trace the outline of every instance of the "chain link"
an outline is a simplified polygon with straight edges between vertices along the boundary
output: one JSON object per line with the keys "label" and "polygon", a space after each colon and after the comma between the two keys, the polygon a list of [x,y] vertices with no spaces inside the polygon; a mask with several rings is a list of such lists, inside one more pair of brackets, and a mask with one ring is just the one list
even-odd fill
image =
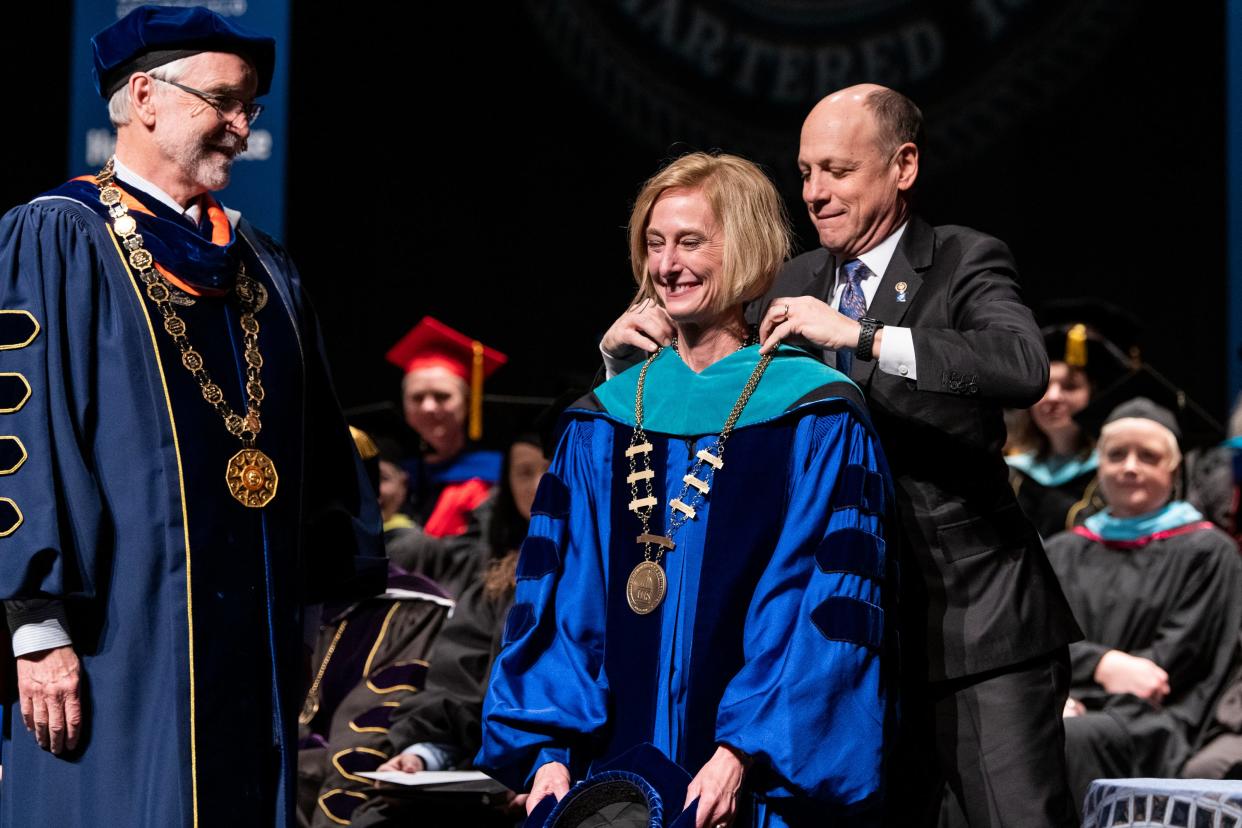
{"label": "chain link", "polygon": [[[770,353],[760,358],[751,373],[723,426],[708,451],[722,462],[725,444],[774,355]],[[661,352],[662,347],[646,359],[639,373],[635,401],[635,424],[630,443],[630,449],[648,442],[643,426],[645,386],[648,369]],[[651,471],[650,452],[632,452],[628,452],[629,482],[632,500],[638,500],[638,489],[635,475],[641,471]],[[658,502],[654,494],[654,475],[645,475],[644,480],[645,497],[656,501],[650,505],[635,509],[645,535],[650,534],[649,524]],[[694,477],[704,482],[709,490],[714,480],[716,468],[711,466],[712,471],[704,474],[707,462],[697,454],[685,477]],[[698,487],[694,487],[683,478],[683,488],[677,499],[688,506],[693,511],[706,496]],[[666,538],[672,542],[676,533],[690,518],[690,514],[670,508]],[[644,561],[660,562],[665,549],[649,542],[643,544]],[[642,468],[637,467],[640,453],[643,458]],[[671,345],[676,351],[676,339]]]}
{"label": "chain link", "polygon": [[308,724],[312,721],[320,706],[319,693],[320,686],[329,664],[346,629],[349,619],[343,619],[338,626],[324,656],[304,702],[303,711],[299,718],[301,724]]}
{"label": "chain link", "polygon": [[178,349],[182,365],[194,377],[206,402],[220,414],[229,433],[240,439],[245,448],[252,448],[261,429],[261,405],[264,395],[260,371],[263,361],[258,344],[260,326],[255,314],[265,302],[266,289],[247,275],[244,263],[240,262],[233,295],[240,312],[247,401],[245,415],[234,412],[224,399],[223,389],[211,380],[201,355],[193,349],[187,337],[187,324],[177,314],[173,304],[174,288],[156,268],[153,257],[146,250],[131,218],[126,229],[130,232],[122,233],[118,228],[129,209],[120,199],[120,189],[116,186],[113,163],[110,159],[96,178],[101,202],[108,206],[114,221],[113,228],[129,253],[129,264],[137,270],[148,297],[155,305],[163,320],[163,326]]}

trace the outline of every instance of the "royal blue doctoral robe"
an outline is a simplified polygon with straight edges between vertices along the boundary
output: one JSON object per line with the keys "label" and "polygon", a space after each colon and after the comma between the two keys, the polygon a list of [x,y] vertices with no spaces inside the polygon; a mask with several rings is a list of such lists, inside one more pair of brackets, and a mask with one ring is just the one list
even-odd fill
{"label": "royal blue doctoral robe", "polygon": [[[655,612],[637,616],[626,603],[626,579],[642,557],[624,453],[632,435],[638,366],[613,379],[568,411],[554,460],[538,489],[517,572],[517,591],[484,705],[484,744],[476,762],[519,791],[545,761],[560,761],[580,780],[593,762],[616,756],[637,743],[650,742],[694,775],[723,742],[753,756],[735,824],[822,825],[873,816],[880,803],[883,736],[890,712],[886,669],[888,569],[882,520],[890,489],[886,466],[856,387],[840,374],[793,348],[780,348],[724,449],[724,462],[694,520],[685,523],[663,560],[668,592]],[[657,506],[650,531],[663,533],[669,499],[680,493],[694,453],[712,444],[759,356],[752,345],[695,374],[668,348],[652,364],[646,381],[644,429],[651,441]]]}
{"label": "royal blue doctoral robe", "polygon": [[[0,480],[0,493],[20,509],[21,522],[0,540],[0,599],[63,598],[75,649],[81,658],[85,732],[77,749],[56,757],[40,749],[24,728],[14,699],[4,731],[0,826],[293,826],[296,720],[304,692],[301,605],[333,597],[346,584],[383,587],[379,511],[332,393],[316,325],[293,265],[277,243],[240,220],[236,251],[251,277],[267,287],[268,305],[257,312],[264,398],[258,448],[270,455],[280,476],[275,498],[265,509],[246,509],[226,491],[225,464],[241,446],[199,392],[140,282],[124,263],[90,182],[73,182],[7,214],[0,224],[0,310],[30,314],[40,329],[26,346],[0,352],[2,371],[22,374],[31,392],[18,410],[0,416],[0,432],[19,437],[28,455],[22,466]],[[244,361],[236,307],[224,298],[205,296],[176,311],[187,324],[189,339],[234,411],[244,410]],[[155,199],[125,187],[163,221],[183,220]],[[206,275],[227,290],[236,270]],[[139,230],[153,239],[160,231],[139,215]]]}

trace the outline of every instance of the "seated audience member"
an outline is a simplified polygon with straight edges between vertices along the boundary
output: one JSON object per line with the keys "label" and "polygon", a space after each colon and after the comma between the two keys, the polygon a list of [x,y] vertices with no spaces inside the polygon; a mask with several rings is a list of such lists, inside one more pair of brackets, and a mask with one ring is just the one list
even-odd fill
{"label": "seated audience member", "polygon": [[[1240,533],[1237,518],[1239,502],[1239,485],[1242,481],[1242,397],[1231,412],[1228,440],[1207,452],[1197,465],[1189,483],[1189,500],[1238,541]],[[1184,778],[1242,779],[1242,663],[1238,663],[1227,688],[1215,705],[1212,717],[1202,738],[1202,746],[1187,762],[1180,773]],[[1238,652],[1242,653],[1242,636]]]}
{"label": "seated audience member", "polygon": [[1242,779],[1242,666],[1235,651],[1235,668],[1228,686],[1215,705],[1212,716],[1201,739],[1201,746],[1182,768],[1180,774],[1183,778],[1206,779]]}
{"label": "seated audience member", "polygon": [[405,422],[417,433],[422,447],[417,457],[406,459],[411,515],[423,533],[437,538],[466,532],[470,512],[484,501],[498,478],[501,463],[499,453],[479,449],[476,444],[482,435],[482,382],[508,360],[506,356],[429,317],[425,317],[386,354],[387,360],[405,372],[402,384],[402,399]]}
{"label": "seated audience member", "polygon": [[348,415],[351,422],[350,429],[368,475],[377,492],[386,543],[403,530],[416,525],[407,513],[410,499],[409,474],[400,464],[405,454],[399,439],[385,435],[397,428],[405,429],[390,409],[382,408],[377,411]]}
{"label": "seated audience member", "polygon": [[1042,329],[1050,363],[1048,387],[1043,397],[1029,409],[1029,424],[1024,435],[1013,442],[1017,450],[1006,455],[1011,481],[1021,507],[1044,538],[1073,527],[1099,506],[1096,473],[1098,463],[1093,439],[1074,418],[1089,404],[1093,394],[1117,380],[1126,369],[1125,355],[1095,327],[1098,320],[1112,322],[1110,330],[1122,328],[1122,323],[1111,320],[1115,315],[1075,303],[1047,310],[1044,315],[1062,320]]}
{"label": "seated audience member", "polygon": [[[326,607],[311,665],[311,683],[299,719],[299,819],[301,825],[326,826],[338,824],[337,817],[365,798],[356,792],[370,784],[356,772],[373,769],[388,755],[377,749],[384,743],[384,722],[372,721],[376,710],[387,711],[422,688],[432,645],[453,603],[441,588],[423,576],[408,574],[390,566],[386,592],[346,606]],[[354,440],[374,487],[379,483],[379,451],[367,434],[353,428]]]}
{"label": "seated audience member", "polygon": [[1179,424],[1171,411],[1143,397],[1119,405],[1106,419],[1098,440],[1100,493],[1108,507],[1073,530],[1050,539],[1047,552],[1087,640],[1070,645],[1072,678],[1065,716],[1067,762],[1071,788],[1080,805],[1092,779],[1110,777],[1174,777],[1185,763],[1229,672],[1242,616],[1242,568],[1235,543],[1188,503],[1174,499],[1174,483],[1181,459]]}
{"label": "seated audience member", "polygon": [[1238,540],[1242,535],[1242,531],[1237,518],[1239,503],[1239,484],[1242,480],[1242,396],[1240,396],[1231,413],[1228,425],[1228,439],[1202,452],[1188,475],[1188,490],[1187,499],[1215,523]]}
{"label": "seated audience member", "polygon": [[[407,456],[408,436],[412,433],[394,412],[386,407],[356,413],[354,420],[366,423],[370,433],[379,433],[374,442],[378,455],[375,461],[380,508],[383,520],[385,551],[391,565],[402,571],[423,576],[434,582],[455,600],[476,577],[490,557],[485,533],[491,511],[494,490],[489,490],[483,501],[465,514],[465,529],[459,533],[442,536],[428,535],[411,516],[410,474],[403,462]],[[499,469],[499,452],[483,452],[479,454],[495,455]]]}
{"label": "seated audience member", "polygon": [[406,459],[407,511],[413,518],[412,523],[395,519],[403,525],[385,539],[389,560],[404,570],[430,578],[456,598],[475,580],[490,555],[484,535],[489,509],[488,500],[501,473],[501,454],[480,449],[475,442],[481,435],[482,382],[508,358],[427,316],[389,352],[388,360],[404,368],[403,405],[406,424],[416,432],[422,449],[418,457]]}
{"label": "seated audience member", "polygon": [[465,529],[461,533],[442,537],[429,536],[416,525],[395,529],[385,535],[385,547],[390,563],[405,571],[421,575],[432,580],[455,599],[461,596],[485,568],[491,555],[486,535],[493,508],[495,493],[491,492],[483,502],[467,513]]}
{"label": "seated audience member", "polygon": [[[426,685],[422,692],[408,697],[391,711],[384,751],[393,756],[379,769],[411,772],[468,767],[481,742],[481,710],[488,669],[499,649],[504,622],[513,600],[518,549],[527,529],[537,484],[549,463],[535,435],[524,435],[513,443],[505,458],[505,468],[488,528],[488,545],[494,556],[482,576],[466,589],[433,648]],[[353,826],[390,824],[403,816],[418,817],[426,824],[440,824],[425,801],[414,805],[377,796],[352,814]],[[456,824],[480,824],[499,815],[480,812],[471,822],[458,812]]]}
{"label": "seated audience member", "polygon": [[377,441],[379,454],[378,459],[378,493],[384,532],[386,542],[402,530],[417,526],[406,512],[410,500],[409,474],[400,464],[400,457],[394,444],[390,446],[391,441]]}

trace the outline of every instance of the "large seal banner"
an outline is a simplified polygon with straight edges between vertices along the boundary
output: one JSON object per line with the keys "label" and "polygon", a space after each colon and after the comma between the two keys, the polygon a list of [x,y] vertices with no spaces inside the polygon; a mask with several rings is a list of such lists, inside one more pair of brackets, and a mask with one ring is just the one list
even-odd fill
{"label": "large seal banner", "polygon": [[1073,83],[1097,61],[1134,11],[1127,0],[788,0],[526,0],[527,9],[546,42],[566,70],[639,141],[660,152],[687,148],[724,148],[764,162],[786,187],[795,177],[797,126],[815,101],[836,88],[864,81],[896,87],[918,101],[927,115],[926,157],[939,167],[969,158]]}
{"label": "large seal banner", "polygon": [[[249,137],[248,148],[234,166],[232,182],[220,198],[225,205],[241,211],[247,218],[278,239],[283,237],[285,210],[285,182],[289,71],[289,0],[161,0],[161,6],[204,6],[256,32],[277,39],[277,62],[270,93],[263,98],[264,113]],[[115,143],[115,132],[108,119],[106,103],[99,98],[93,84],[90,36],[143,4],[138,0],[78,0],[74,3],[68,157],[68,176],[97,172],[112,154]]]}

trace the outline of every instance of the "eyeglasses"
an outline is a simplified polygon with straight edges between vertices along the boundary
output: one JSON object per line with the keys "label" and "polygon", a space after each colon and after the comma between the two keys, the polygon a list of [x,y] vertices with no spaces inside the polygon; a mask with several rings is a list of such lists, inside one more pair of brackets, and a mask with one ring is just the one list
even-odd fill
{"label": "eyeglasses", "polygon": [[214,110],[220,120],[231,125],[236,125],[236,120],[239,114],[244,116],[248,125],[252,127],[264,108],[263,104],[255,102],[246,102],[234,97],[209,93],[176,82],[153,77],[154,79],[173,86],[200,99]]}

